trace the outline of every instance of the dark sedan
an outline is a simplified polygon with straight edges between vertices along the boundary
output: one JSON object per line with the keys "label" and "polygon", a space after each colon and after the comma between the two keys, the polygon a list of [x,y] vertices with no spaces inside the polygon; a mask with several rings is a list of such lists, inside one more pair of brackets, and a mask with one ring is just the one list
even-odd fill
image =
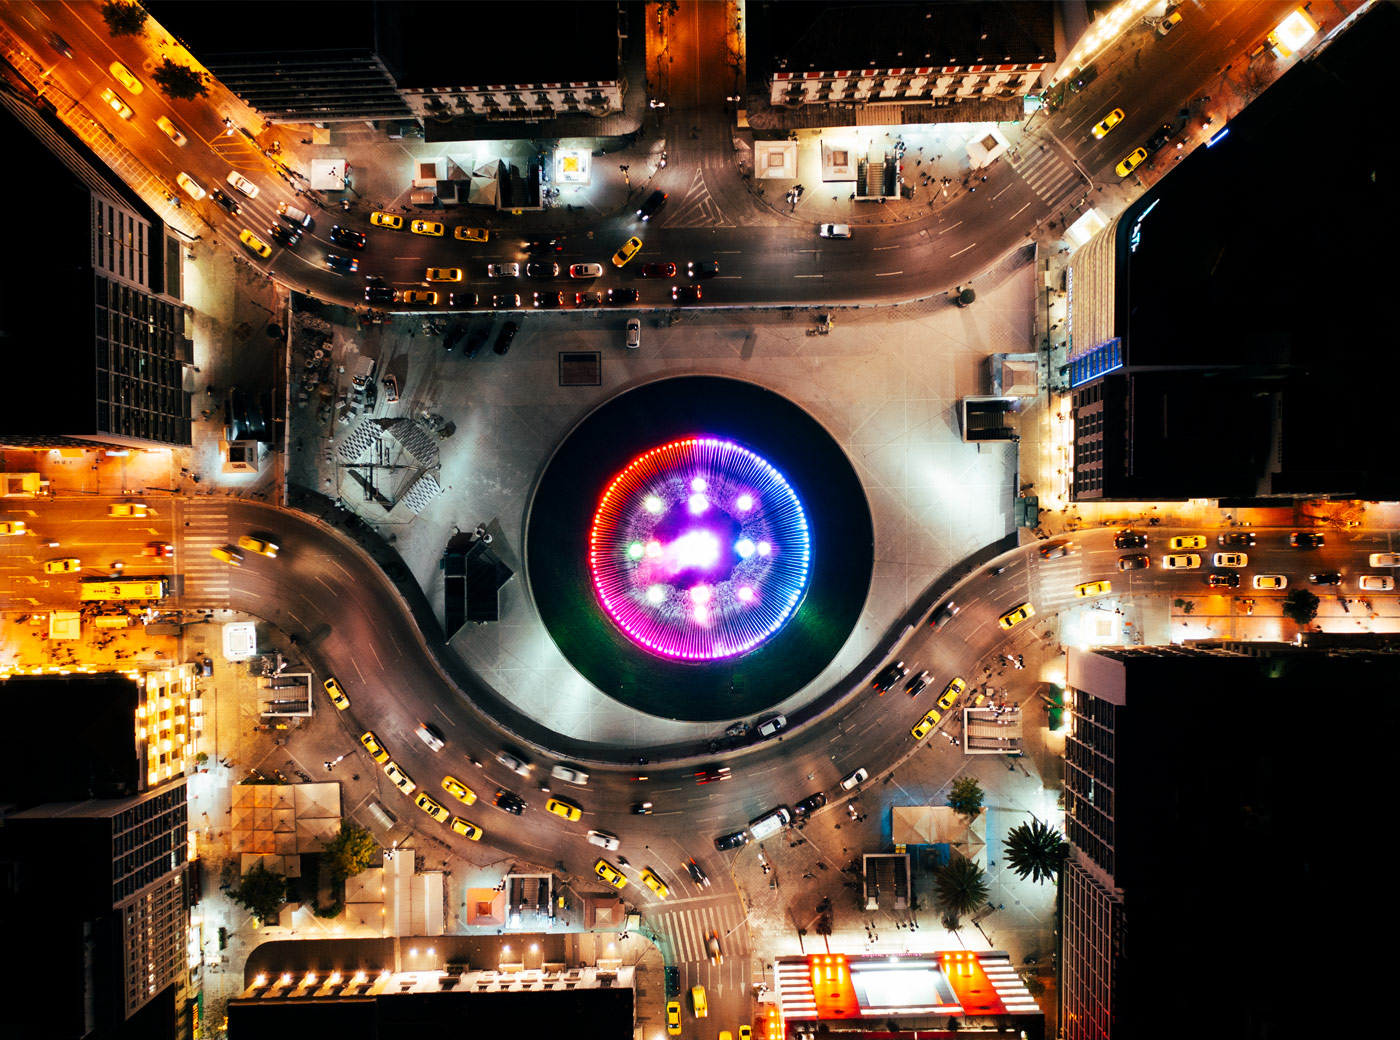
{"label": "dark sedan", "polygon": [[1324,535],[1306,532],[1295,532],[1290,535],[1290,545],[1296,548],[1305,549],[1314,549],[1322,547],[1325,542]]}
{"label": "dark sedan", "polygon": [[823,807],[827,804],[827,796],[821,792],[817,792],[806,797],[793,806],[794,815],[800,818]]}
{"label": "dark sedan", "polygon": [[560,269],[559,263],[532,261],[526,265],[525,271],[526,277],[538,279],[551,279],[559,276]]}
{"label": "dark sedan", "polygon": [[1114,541],[1115,547],[1122,549],[1131,548],[1146,548],[1148,544],[1148,537],[1144,534],[1124,530],[1116,533]]}
{"label": "dark sedan", "polygon": [[565,296],[563,292],[536,292],[534,295],[534,306],[537,308],[557,308],[565,306]]}
{"label": "dark sedan", "polygon": [[673,286],[672,293],[673,300],[679,302],[697,302],[701,300],[702,296],[702,291],[700,285],[683,285]]}
{"label": "dark sedan", "polygon": [[1117,564],[1120,571],[1137,570],[1141,569],[1145,570],[1150,568],[1150,557],[1144,554],[1135,554],[1121,556]]}
{"label": "dark sedan", "polygon": [[637,290],[629,288],[616,288],[608,290],[607,301],[610,305],[620,305],[638,302],[639,294]]}
{"label": "dark sedan", "polygon": [[330,239],[335,243],[357,249],[365,249],[366,241],[366,234],[336,225],[331,228]]}
{"label": "dark sedan", "polygon": [[526,807],[526,803],[518,795],[500,788],[495,796],[493,804],[502,809],[515,815],[521,815]]}
{"label": "dark sedan", "polygon": [[240,214],[240,206],[236,201],[221,190],[216,188],[211,191],[211,197],[221,206],[231,213],[236,214]]}
{"label": "dark sedan", "polygon": [[524,242],[522,246],[523,251],[530,256],[563,250],[559,239],[549,239],[547,240],[532,240]]}

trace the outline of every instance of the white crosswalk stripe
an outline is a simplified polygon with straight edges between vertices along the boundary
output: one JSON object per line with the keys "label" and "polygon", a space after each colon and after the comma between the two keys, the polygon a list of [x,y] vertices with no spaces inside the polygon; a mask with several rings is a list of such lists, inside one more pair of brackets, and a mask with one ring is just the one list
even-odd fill
{"label": "white crosswalk stripe", "polygon": [[1063,158],[1054,147],[1039,148],[1033,141],[1027,141],[1020,147],[1024,157],[1018,155],[1008,156],[1011,165],[1028,185],[1053,209],[1058,208],[1074,196],[1084,193],[1085,188],[1083,179]]}
{"label": "white crosswalk stripe", "polygon": [[230,544],[230,538],[227,508],[216,501],[208,504],[192,504],[186,508],[185,517],[188,525],[179,529],[181,540],[177,550],[178,570],[184,582],[182,599],[185,605],[224,605],[229,597],[230,565],[213,557],[210,550]]}
{"label": "white crosswalk stripe", "polygon": [[693,906],[668,908],[648,914],[652,928],[666,941],[669,963],[680,965],[710,960],[705,941],[712,931],[719,935],[725,958],[746,956],[748,951],[743,915],[733,906],[714,902]]}

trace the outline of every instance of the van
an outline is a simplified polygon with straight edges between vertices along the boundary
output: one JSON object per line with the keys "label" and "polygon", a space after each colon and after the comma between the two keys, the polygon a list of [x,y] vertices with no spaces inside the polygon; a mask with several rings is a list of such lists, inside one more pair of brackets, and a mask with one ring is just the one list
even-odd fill
{"label": "van", "polygon": [[793,820],[790,810],[784,806],[780,806],[749,822],[749,828],[755,840],[762,841],[782,831]]}
{"label": "van", "polygon": [[314,229],[314,221],[311,215],[304,211],[285,203],[280,203],[278,209],[280,217],[294,228],[303,228],[309,230]]}

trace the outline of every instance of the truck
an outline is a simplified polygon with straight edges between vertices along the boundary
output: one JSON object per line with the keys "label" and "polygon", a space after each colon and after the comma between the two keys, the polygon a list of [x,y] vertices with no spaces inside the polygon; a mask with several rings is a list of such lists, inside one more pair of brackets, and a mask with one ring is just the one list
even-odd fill
{"label": "truck", "polygon": [[376,369],[376,363],[374,358],[361,354],[357,359],[351,371],[352,381],[356,389],[362,390],[372,382]]}

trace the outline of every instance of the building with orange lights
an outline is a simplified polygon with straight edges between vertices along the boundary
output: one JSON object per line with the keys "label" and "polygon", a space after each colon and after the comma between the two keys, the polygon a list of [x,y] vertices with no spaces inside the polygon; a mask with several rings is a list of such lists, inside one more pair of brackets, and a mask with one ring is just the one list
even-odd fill
{"label": "building with orange lights", "polygon": [[775,962],[776,1000],[765,1010],[766,1040],[789,1040],[821,1034],[852,1037],[886,1037],[958,1029],[976,1029],[981,1036],[1021,1037],[1038,1040],[1045,1035],[1044,1017],[1005,952],[959,950],[906,956],[828,954],[781,958]]}
{"label": "building with orange lights", "polygon": [[42,1035],[55,1038],[101,1036],[189,1036],[191,990],[187,961],[190,896],[185,756],[188,748],[188,682],[194,681],[192,665],[136,674],[13,676],[0,681],[0,692],[10,705],[45,705],[51,721],[7,748],[7,767],[0,776],[0,911],[10,941],[3,945],[9,977],[22,981],[8,999],[7,1016],[16,1022],[43,1023]]}

